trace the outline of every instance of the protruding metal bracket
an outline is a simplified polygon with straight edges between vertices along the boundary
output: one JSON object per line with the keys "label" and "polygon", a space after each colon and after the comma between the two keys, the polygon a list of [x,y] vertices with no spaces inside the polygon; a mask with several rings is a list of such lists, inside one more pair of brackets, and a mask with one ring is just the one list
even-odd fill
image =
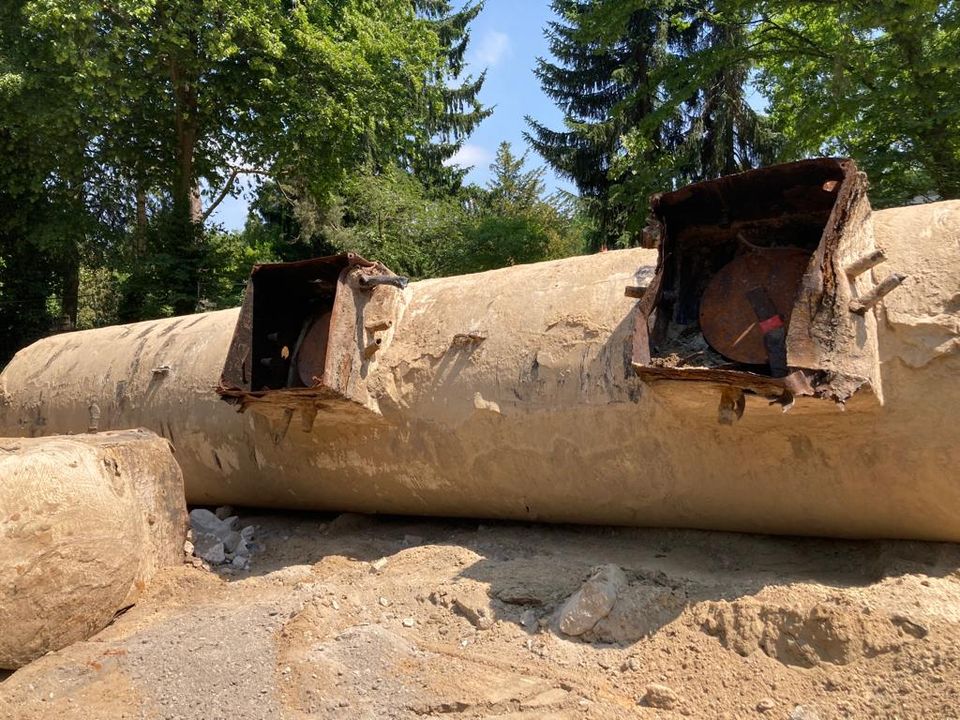
{"label": "protruding metal bracket", "polygon": [[892,273],[882,282],[862,297],[851,301],[849,307],[851,312],[859,315],[863,315],[869,310],[879,303],[885,296],[900,286],[907,277],[906,275],[898,273]]}

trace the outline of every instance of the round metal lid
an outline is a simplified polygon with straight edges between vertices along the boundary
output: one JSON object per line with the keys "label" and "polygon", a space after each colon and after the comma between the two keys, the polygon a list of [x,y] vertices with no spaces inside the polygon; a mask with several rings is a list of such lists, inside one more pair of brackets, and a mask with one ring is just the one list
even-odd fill
{"label": "round metal lid", "polygon": [[768,358],[757,316],[747,297],[748,291],[759,287],[764,289],[787,328],[800,284],[812,255],[804,250],[783,248],[755,251],[737,257],[722,268],[710,281],[701,299],[699,317],[702,334],[711,347],[733,361],[748,364],[767,364]]}

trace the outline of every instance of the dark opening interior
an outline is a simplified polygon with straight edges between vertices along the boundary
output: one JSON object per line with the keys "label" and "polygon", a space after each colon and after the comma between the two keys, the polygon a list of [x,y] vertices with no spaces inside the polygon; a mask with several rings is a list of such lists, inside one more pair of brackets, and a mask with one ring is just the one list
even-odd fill
{"label": "dark opening interior", "polygon": [[[736,259],[749,253],[771,268],[791,258],[793,266],[804,266],[819,243],[844,177],[841,162],[827,158],[754,171],[693,185],[654,199],[654,211],[663,225],[661,292],[655,307],[655,322],[650,335],[651,366],[739,369],[769,375],[769,365],[744,363],[727,357],[710,344],[701,330],[701,301],[712,279]],[[793,288],[777,288],[781,295],[795,299],[801,283],[793,270],[767,276],[788,279]],[[729,313],[730,304],[713,292],[707,312]],[[756,322],[755,316],[741,321]]]}
{"label": "dark opening interior", "polygon": [[315,386],[322,375],[329,329],[329,320],[333,307],[339,275],[346,263],[340,257],[334,257],[302,262],[260,266],[252,276],[253,287],[251,391]]}

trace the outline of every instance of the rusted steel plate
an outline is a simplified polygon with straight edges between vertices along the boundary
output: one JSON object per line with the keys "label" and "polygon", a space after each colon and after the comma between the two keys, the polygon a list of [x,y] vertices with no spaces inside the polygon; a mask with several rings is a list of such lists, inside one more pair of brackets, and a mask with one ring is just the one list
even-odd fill
{"label": "rusted steel plate", "polygon": [[312,387],[316,385],[322,380],[327,351],[327,343],[330,324],[331,313],[326,311],[312,321],[310,326],[305,335],[296,357],[297,371],[300,380],[305,387]]}
{"label": "rusted steel plate", "polygon": [[735,259],[722,268],[710,281],[701,299],[699,317],[702,335],[715,350],[734,361],[749,364],[767,364],[768,356],[758,318],[748,298],[748,293],[758,287],[764,290],[784,322],[784,326],[788,326],[799,287],[811,256],[809,252],[797,249],[769,249],[750,252]]}

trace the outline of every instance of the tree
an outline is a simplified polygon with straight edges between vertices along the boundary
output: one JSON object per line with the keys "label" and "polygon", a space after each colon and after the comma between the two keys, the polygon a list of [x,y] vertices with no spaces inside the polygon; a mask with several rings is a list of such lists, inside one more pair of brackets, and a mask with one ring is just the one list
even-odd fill
{"label": "tree", "polygon": [[547,34],[556,63],[540,59],[537,72],[545,90],[565,112],[566,131],[554,131],[529,118],[531,143],[557,171],[575,181],[597,225],[593,248],[635,243],[645,222],[648,197],[655,192],[749,168],[772,158],[776,143],[765,122],[745,100],[750,57],[744,51],[744,9],[725,3],[699,4],[653,0],[554,0],[553,7],[562,20],[551,23]]}
{"label": "tree", "polygon": [[871,179],[871,198],[877,206],[899,205],[918,196],[928,199],[960,198],[960,66],[957,49],[960,45],[960,6],[956,3],[925,0],[908,3],[891,0],[869,3],[835,0],[828,2],[752,2],[754,23],[751,35],[752,51],[759,65],[758,84],[770,102],[772,119],[785,139],[784,158],[830,153],[853,156]]}
{"label": "tree", "polygon": [[421,93],[426,73],[439,55],[437,35],[428,22],[417,18],[409,0],[344,0],[335,5],[317,0],[278,3],[270,0],[124,0],[113,4],[89,0],[14,0],[3,7],[0,55],[22,81],[0,109],[12,141],[48,146],[42,162],[33,163],[41,183],[73,204],[75,217],[91,219],[97,234],[106,208],[125,227],[142,226],[151,197],[159,219],[152,237],[160,241],[160,253],[176,260],[168,283],[173,312],[190,312],[198,306],[203,256],[202,226],[218,202],[234,190],[238,176],[251,173],[280,177],[293,174],[322,197],[375,148],[397,157],[410,134],[411,99]]}
{"label": "tree", "polygon": [[584,242],[573,216],[559,207],[556,198],[544,198],[544,169],[525,170],[526,154],[518,158],[513,153],[509,143],[502,141],[490,170],[492,176],[485,191],[477,196],[477,202],[466,217],[461,242],[450,247],[444,263],[444,271],[448,274],[482,271],[516,264],[534,262],[568,256],[583,251]]}
{"label": "tree", "polygon": [[470,41],[469,26],[483,8],[483,2],[467,3],[458,11],[454,11],[450,0],[413,0],[417,11],[429,21],[439,40],[440,52],[434,65],[428,71],[424,88],[422,106],[416,123],[417,131],[409,153],[409,169],[432,193],[455,194],[461,187],[467,170],[448,163],[479,124],[492,113],[492,109],[484,107],[478,98],[485,80],[485,70],[478,77],[464,76],[465,56]]}
{"label": "tree", "polygon": [[508,213],[531,209],[543,201],[542,197],[545,190],[544,177],[545,169],[541,167],[528,171],[524,170],[527,154],[517,157],[513,153],[510,143],[505,141],[500,143],[494,162],[489,167],[492,177],[488,184],[488,192],[487,203],[491,210]]}
{"label": "tree", "polygon": [[[635,63],[635,57],[645,61],[652,53],[636,52],[637,48],[651,43],[650,29],[632,26],[632,36],[624,33],[614,42],[598,42],[584,27],[594,9],[594,4],[584,0],[554,0],[552,6],[559,19],[549,23],[546,32],[551,53],[556,59],[556,63],[539,58],[536,73],[545,92],[565,112],[565,130],[556,131],[529,117],[527,139],[538,153],[560,174],[574,181],[592,216],[596,218],[598,234],[590,243],[596,249],[618,238],[624,223],[622,213],[611,201],[610,190],[618,181],[612,168],[615,157],[621,152],[625,117],[614,112],[628,97],[628,83],[640,84],[646,66]],[[642,90],[634,99],[642,106]]]}

